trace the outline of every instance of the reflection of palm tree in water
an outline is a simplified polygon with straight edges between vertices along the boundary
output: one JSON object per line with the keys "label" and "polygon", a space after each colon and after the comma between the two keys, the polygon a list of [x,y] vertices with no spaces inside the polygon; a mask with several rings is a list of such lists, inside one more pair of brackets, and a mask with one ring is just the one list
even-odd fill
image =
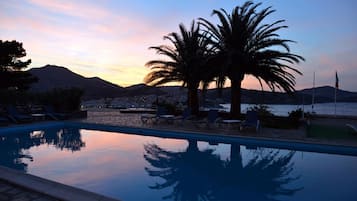
{"label": "reflection of palm tree in water", "polygon": [[79,129],[72,128],[68,128],[66,129],[60,129],[60,130],[56,132],[56,136],[50,137],[51,138],[46,141],[50,144],[56,145],[55,146],[55,147],[60,149],[61,150],[65,149],[73,152],[76,151],[80,151],[81,148],[85,146],[85,143],[82,141],[80,131]]}
{"label": "reflection of palm tree in water", "polygon": [[289,163],[295,152],[289,152],[287,155],[279,156],[279,151],[264,153],[261,156],[257,154],[244,165],[240,151],[240,145],[236,144],[231,145],[231,158],[226,161],[221,160],[217,154],[214,154],[212,149],[208,149],[201,151],[198,149],[196,141],[190,140],[186,151],[180,152],[174,152],[165,150],[154,144],[144,145],[145,151],[144,157],[154,169],[145,168],[150,176],[163,178],[165,182],[149,187],[153,189],[161,189],[173,187],[173,192],[169,195],[163,198],[178,201],[221,200],[275,200],[274,196],[292,196],[299,188],[292,189],[284,188],[284,185],[298,179],[289,177],[290,172],[293,170],[293,163]]}
{"label": "reflection of palm tree in water", "polygon": [[285,155],[279,155],[279,151],[264,151],[261,153],[255,152],[253,158],[248,161],[244,166],[243,163],[239,144],[231,144],[231,156],[229,160],[225,161],[225,165],[224,171],[221,172],[220,180],[217,184],[217,187],[215,191],[215,196],[221,200],[237,200],[238,198],[242,200],[249,200],[270,201],[277,200],[276,196],[291,196],[298,191],[302,188],[288,188],[284,186],[299,178],[289,176],[293,169],[294,164],[290,162],[295,153],[294,150]]}
{"label": "reflection of palm tree in water", "polygon": [[51,129],[44,131],[36,131],[30,132],[26,134],[12,134],[0,136],[0,165],[2,165],[14,169],[25,171],[27,171],[28,164],[26,163],[25,159],[33,160],[33,158],[28,151],[31,148],[35,146],[39,146],[43,144],[53,145],[61,150],[65,149],[73,151],[78,151],[86,145],[81,139],[81,135],[78,129]]}
{"label": "reflection of palm tree in water", "polygon": [[162,198],[167,199],[171,199],[177,201],[187,201],[200,200],[204,201],[213,200],[211,188],[212,190],[215,174],[221,170],[221,161],[218,155],[213,154],[213,149],[207,149],[203,151],[199,151],[196,140],[189,140],[189,145],[185,151],[177,152],[167,151],[154,144],[149,144],[144,146],[146,152],[143,157],[157,170],[146,168],[146,170],[150,176],[163,178],[165,180],[162,184],[157,183],[149,188],[156,189],[164,189],[172,186],[173,190],[171,194]]}

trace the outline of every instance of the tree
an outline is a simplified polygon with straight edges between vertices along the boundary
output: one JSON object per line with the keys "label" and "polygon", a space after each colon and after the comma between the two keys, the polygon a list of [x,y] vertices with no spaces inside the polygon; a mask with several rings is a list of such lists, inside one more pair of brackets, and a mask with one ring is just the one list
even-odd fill
{"label": "tree", "polygon": [[251,75],[257,78],[263,90],[262,80],[266,83],[273,92],[277,88],[285,91],[289,93],[294,91],[295,81],[294,73],[301,74],[301,72],[290,66],[299,62],[305,58],[291,53],[288,44],[293,41],[279,38],[279,35],[275,32],[288,27],[280,24],[285,20],[278,20],[271,24],[262,24],[262,21],[269,15],[275,11],[269,7],[257,12],[257,8],[261,3],[255,4],[248,1],[240,7],[238,6],[233,9],[231,14],[227,13],[224,9],[218,10],[214,10],[212,14],[217,16],[219,20],[219,24],[215,25],[200,17],[200,23],[207,29],[206,31],[212,39],[213,45],[218,51],[216,56],[221,62],[221,72],[218,76],[224,83],[224,78],[227,77],[231,80],[231,110],[230,112],[232,117],[239,117],[241,110],[241,84],[245,75]]}
{"label": "tree", "polygon": [[0,40],[0,89],[5,89],[12,88],[22,90],[28,89],[30,84],[37,81],[37,78],[33,77],[29,72],[21,71],[28,66],[31,62],[30,58],[26,61],[22,61],[19,59],[26,56],[26,52],[21,43],[14,40],[12,41],[4,41]]}
{"label": "tree", "polygon": [[153,60],[146,63],[146,67],[150,67],[151,71],[144,79],[145,83],[147,83],[156,86],[172,82],[182,82],[182,86],[188,88],[188,106],[190,107],[193,114],[197,114],[199,110],[198,95],[198,90],[200,82],[209,82],[213,77],[210,70],[207,70],[207,62],[214,52],[214,51],[209,38],[204,36],[200,31],[200,27],[193,21],[191,25],[191,29],[187,30],[183,24],[179,25],[180,33],[172,32],[163,38],[169,40],[172,46],[164,45],[149,48],[156,50],[157,54],[168,56],[169,60]]}

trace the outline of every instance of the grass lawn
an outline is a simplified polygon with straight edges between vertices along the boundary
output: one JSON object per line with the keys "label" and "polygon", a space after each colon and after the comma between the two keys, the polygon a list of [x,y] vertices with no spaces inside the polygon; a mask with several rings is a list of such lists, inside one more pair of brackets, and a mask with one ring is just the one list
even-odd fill
{"label": "grass lawn", "polygon": [[346,126],[344,127],[338,126],[334,126],[317,124],[313,124],[307,127],[307,136],[310,137],[314,138],[333,139],[337,139],[356,140],[357,142],[357,134],[352,132],[352,130]]}

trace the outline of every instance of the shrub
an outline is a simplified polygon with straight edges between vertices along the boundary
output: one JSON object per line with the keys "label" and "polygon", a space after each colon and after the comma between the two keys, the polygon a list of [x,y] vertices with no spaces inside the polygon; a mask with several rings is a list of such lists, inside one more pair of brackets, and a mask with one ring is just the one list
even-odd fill
{"label": "shrub", "polygon": [[260,105],[255,105],[251,107],[248,108],[248,111],[255,111],[259,114],[257,115],[263,117],[270,116],[274,116],[274,114],[272,113],[267,105],[259,104]]}
{"label": "shrub", "polygon": [[76,111],[80,109],[81,97],[83,94],[83,90],[82,90],[78,88],[71,88],[69,89],[54,89],[54,90],[43,93],[38,94],[37,97],[37,101],[39,104],[46,105],[51,105],[54,107],[55,111],[62,112],[71,112]]}

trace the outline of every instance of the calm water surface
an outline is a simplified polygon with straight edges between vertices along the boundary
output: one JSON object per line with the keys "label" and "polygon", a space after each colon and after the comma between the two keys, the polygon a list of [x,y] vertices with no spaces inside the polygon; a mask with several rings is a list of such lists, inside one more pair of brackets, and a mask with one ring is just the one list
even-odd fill
{"label": "calm water surface", "polygon": [[[314,104],[314,106],[310,105],[287,105],[275,104],[267,105],[270,111],[275,115],[284,116],[288,116],[290,112],[294,110],[301,109],[306,112],[327,115],[335,115],[335,103],[317,103],[319,104]],[[338,115],[357,116],[357,103],[337,103],[336,106],[336,115]],[[254,104],[241,104],[242,108],[242,112],[246,112],[250,107],[254,106]],[[230,110],[230,104],[223,104],[221,105],[225,108],[222,110],[229,112]]]}
{"label": "calm water surface", "polygon": [[247,146],[238,143],[212,145],[208,142],[133,135],[100,131],[95,131],[72,128],[62,128],[36,131],[19,134],[0,135],[0,165],[8,167],[84,189],[127,201],[154,200],[175,200],[179,201],[218,200],[333,200],[355,201],[357,197],[357,157],[286,150]]}

